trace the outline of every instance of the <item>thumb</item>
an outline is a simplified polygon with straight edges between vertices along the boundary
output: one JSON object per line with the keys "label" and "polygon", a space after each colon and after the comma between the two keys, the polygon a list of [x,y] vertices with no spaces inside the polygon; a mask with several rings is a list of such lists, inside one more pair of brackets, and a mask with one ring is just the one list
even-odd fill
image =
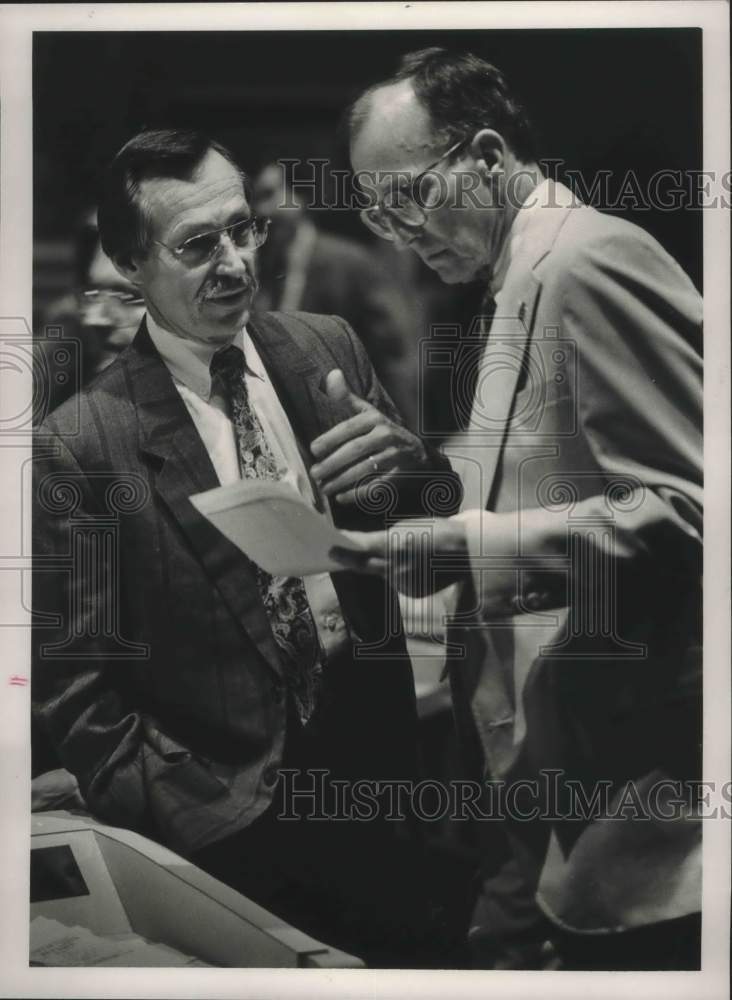
{"label": "thumb", "polygon": [[333,369],[327,374],[325,386],[327,395],[332,402],[346,403],[351,408],[354,413],[362,412],[370,407],[369,403],[351,391],[341,369]]}

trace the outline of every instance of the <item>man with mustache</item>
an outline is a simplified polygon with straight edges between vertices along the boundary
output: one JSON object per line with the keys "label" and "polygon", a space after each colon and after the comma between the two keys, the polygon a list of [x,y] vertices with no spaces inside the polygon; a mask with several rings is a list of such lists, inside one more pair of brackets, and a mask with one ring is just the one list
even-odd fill
{"label": "man with mustache", "polygon": [[[484,809],[502,820],[513,850],[503,866],[497,866],[490,822],[482,826],[486,838],[484,888],[472,922],[474,962],[488,967],[540,967],[553,941],[566,968],[649,969],[700,967],[701,823],[693,792],[701,757],[701,666],[702,466],[701,297],[677,263],[642,229],[581,204],[566,187],[542,176],[534,135],[524,111],[499,70],[472,54],[433,49],[407,54],[395,76],[368,89],[350,111],[353,168],[371,194],[362,219],[378,235],[415,253],[448,284],[482,280],[495,304],[452,350],[460,386],[478,382],[474,400],[454,399],[470,413],[468,432],[454,453],[462,459],[473,497],[461,514],[360,537],[370,553],[343,563],[385,576],[407,594],[461,581],[449,669],[456,718],[471,772],[489,794],[505,794],[503,810],[492,797]],[[474,335],[491,323],[484,350]]]}
{"label": "man with mustache", "polygon": [[[376,471],[388,477],[401,504],[414,503],[400,477],[449,468],[402,425],[354,334],[340,318],[298,313],[249,316],[256,286],[255,252],[267,237],[267,220],[251,214],[248,183],[227,149],[194,132],[163,130],[140,133],[123,146],[108,169],[98,215],[102,245],[115,266],[145,300],[146,314],[134,341],[95,382],[51,414],[39,430],[35,459],[34,704],[36,716],[95,816],[158,839],[304,930],[382,965],[425,961],[449,933],[416,860],[417,848],[381,816],[370,822],[328,821],[335,804],[306,768],[326,770],[329,782],[412,778],[416,761],[415,694],[403,633],[386,620],[395,602],[382,582],[321,574],[302,579],[272,577],[260,570],[195,510],[189,496],[243,477],[285,480],[309,503],[341,525],[366,527],[382,520],[347,503],[361,478]],[[286,800],[279,769],[294,769],[299,800]],[[377,660],[356,657],[358,644],[382,645]],[[315,478],[313,455],[336,464]],[[76,557],[70,573],[57,565],[71,553]],[[281,809],[306,818],[277,820]]]}

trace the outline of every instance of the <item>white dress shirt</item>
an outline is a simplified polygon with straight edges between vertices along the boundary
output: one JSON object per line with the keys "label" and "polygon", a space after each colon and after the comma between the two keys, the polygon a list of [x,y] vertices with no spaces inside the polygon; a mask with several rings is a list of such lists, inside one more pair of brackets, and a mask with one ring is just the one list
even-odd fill
{"label": "white dress shirt", "polygon": [[[530,244],[532,224],[537,218],[543,206],[551,204],[552,190],[548,180],[543,180],[533,190],[518,210],[496,261],[491,279],[491,290],[496,302],[496,315],[501,317],[501,293],[510,265],[520,254],[522,247]],[[488,530],[490,522],[496,515],[480,507],[466,507],[453,517],[465,526],[467,552],[473,568],[485,552],[484,531]],[[514,742],[519,743],[524,738],[526,725],[522,700],[519,695],[516,699],[516,713],[514,723]],[[481,593],[481,569],[474,569],[476,593]],[[546,626],[547,642],[551,641],[551,630]],[[532,635],[537,637],[539,625],[532,628]],[[452,598],[456,604],[459,592],[457,588]],[[470,440],[471,419],[466,440]],[[473,504],[478,498],[472,497]]]}
{"label": "white dress shirt", "polygon": [[[154,321],[148,312],[146,318],[148,330],[153,343],[172,376],[175,385],[198,431],[221,484],[227,485],[241,479],[235,430],[228,412],[228,401],[212,389],[210,370],[211,359],[220,346],[182,338],[166,330]],[[330,513],[309,476],[296,437],[254,343],[244,327],[231,342],[244,352],[247,371],[245,379],[250,404],[256,414],[277,463],[282,481],[290,484],[302,498],[330,519]],[[304,577],[304,584],[321,646],[328,658],[352,641],[330,576],[322,573]]]}

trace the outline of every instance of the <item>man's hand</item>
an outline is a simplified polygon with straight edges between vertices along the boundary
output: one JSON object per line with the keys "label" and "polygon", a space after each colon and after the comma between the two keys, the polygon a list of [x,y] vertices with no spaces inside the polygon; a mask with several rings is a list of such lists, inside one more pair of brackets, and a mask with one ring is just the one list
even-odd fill
{"label": "man's hand", "polygon": [[417,470],[427,463],[426,450],[420,439],[406,428],[394,422],[366,400],[362,399],[350,390],[340,369],[336,369],[327,374],[326,389],[331,400],[346,404],[352,415],[311,442],[311,450],[316,460],[310,471],[324,494],[343,504],[353,503],[356,498],[355,486],[367,476],[376,476],[385,481],[398,473]]}
{"label": "man's hand", "polygon": [[405,595],[420,597],[444,588],[470,570],[464,523],[452,518],[401,520],[386,531],[368,532],[346,531],[346,535],[359,545],[362,551],[356,552],[336,547],[329,554],[347,570],[384,576],[392,586]]}
{"label": "man's hand", "polygon": [[31,808],[32,812],[55,809],[72,809],[83,810],[87,808],[79,788],[77,780],[70,772],[63,768],[59,768],[39,775],[32,779],[31,786],[32,799]]}

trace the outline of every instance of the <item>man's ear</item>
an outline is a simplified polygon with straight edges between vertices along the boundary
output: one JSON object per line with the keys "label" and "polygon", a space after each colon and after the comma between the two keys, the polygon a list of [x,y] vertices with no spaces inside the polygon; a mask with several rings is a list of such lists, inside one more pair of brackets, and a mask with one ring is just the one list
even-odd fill
{"label": "man's ear", "polygon": [[484,128],[478,131],[474,136],[471,142],[470,148],[479,172],[485,181],[489,181],[494,175],[502,173],[506,166],[506,145],[501,135],[493,129]]}
{"label": "man's ear", "polygon": [[135,286],[141,286],[142,280],[138,259],[130,254],[122,254],[111,259],[113,264],[117,272],[129,283]]}

